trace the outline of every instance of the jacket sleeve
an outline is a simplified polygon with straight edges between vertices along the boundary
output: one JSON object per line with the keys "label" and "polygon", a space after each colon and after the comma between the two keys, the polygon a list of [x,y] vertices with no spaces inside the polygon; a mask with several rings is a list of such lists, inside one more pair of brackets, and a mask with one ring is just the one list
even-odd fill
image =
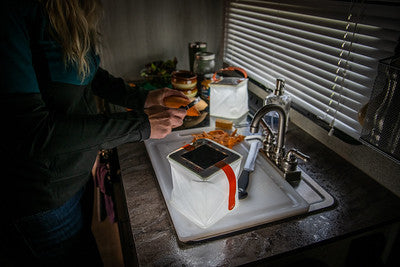
{"label": "jacket sleeve", "polygon": [[131,88],[127,86],[123,79],[114,77],[105,70],[101,68],[98,68],[91,85],[92,90],[94,94],[108,101],[113,104],[136,110],[143,110],[144,105],[148,92],[144,88],[138,87]]}
{"label": "jacket sleeve", "polygon": [[112,148],[125,143],[144,140],[150,137],[150,126],[147,116],[142,112],[133,111],[129,112],[115,113],[108,115],[97,114],[93,115],[58,114],[50,111],[46,108],[40,94],[31,93],[33,94],[12,94],[2,95],[0,99],[0,111],[4,117],[3,124],[5,137],[1,143],[1,148],[2,152],[16,152],[22,156],[33,157],[45,157],[54,156],[81,150],[104,149]]}

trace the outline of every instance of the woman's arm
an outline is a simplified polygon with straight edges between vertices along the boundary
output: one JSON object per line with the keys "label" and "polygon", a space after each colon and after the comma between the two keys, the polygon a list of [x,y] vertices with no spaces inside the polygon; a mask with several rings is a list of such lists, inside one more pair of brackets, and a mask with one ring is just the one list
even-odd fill
{"label": "woman's arm", "polygon": [[142,112],[126,112],[110,114],[108,116],[100,114],[96,115],[67,115],[59,114],[49,111],[42,100],[40,94],[10,94],[2,95],[0,99],[0,111],[4,119],[2,122],[3,134],[4,138],[0,146],[2,150],[18,153],[22,156],[34,157],[37,156],[53,156],[80,150],[97,149],[109,149],[128,142],[140,141],[149,138],[150,134],[150,125],[146,114]]}
{"label": "woman's arm", "polygon": [[121,78],[115,78],[106,71],[100,68],[99,68],[91,85],[92,90],[96,95],[109,101],[110,103],[129,108],[135,111],[144,111],[148,116],[151,129],[151,133],[150,138],[164,138],[172,129],[181,125],[186,114],[186,110],[168,108],[164,106],[164,98],[171,96],[178,96],[183,98],[187,98],[184,94],[177,90],[166,88],[157,89],[149,92],[139,87],[129,88]]}
{"label": "woman's arm", "polygon": [[107,71],[99,67],[91,84],[91,88],[94,94],[108,101],[113,104],[136,110],[143,110],[144,106],[148,93],[148,91],[142,88],[138,87],[132,88],[128,86],[122,78],[117,78],[108,73]]}
{"label": "woman's arm", "polygon": [[178,90],[163,88],[149,91],[139,87],[131,87],[127,85],[122,78],[117,78],[108,73],[107,71],[99,67],[91,84],[91,88],[94,94],[109,101],[110,103],[133,109],[142,110],[149,107],[159,105],[164,106],[164,98],[171,96],[177,96],[187,98],[183,93]]}

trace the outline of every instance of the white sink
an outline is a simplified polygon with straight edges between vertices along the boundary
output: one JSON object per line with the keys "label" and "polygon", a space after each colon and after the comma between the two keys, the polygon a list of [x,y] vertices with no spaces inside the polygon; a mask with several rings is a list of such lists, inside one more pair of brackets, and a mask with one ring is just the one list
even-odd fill
{"label": "white sink", "polygon": [[[170,197],[172,189],[172,180],[169,162],[166,157],[169,153],[192,141],[191,133],[198,133],[211,130],[213,128],[200,128],[173,132],[165,138],[160,140],[148,140],[144,142],[149,155],[163,196],[178,237],[182,242],[195,241],[201,240],[275,221],[324,208],[334,204],[333,198],[307,175],[303,171],[301,181],[297,186],[293,187],[283,179],[275,169],[268,163],[264,157],[258,156],[255,169],[251,175],[249,185],[247,190],[249,195],[246,199],[240,200],[238,208],[213,225],[205,229],[198,227],[183,215],[170,204]],[[234,150],[243,155],[242,168],[248,151],[248,145],[245,141],[234,147]]]}

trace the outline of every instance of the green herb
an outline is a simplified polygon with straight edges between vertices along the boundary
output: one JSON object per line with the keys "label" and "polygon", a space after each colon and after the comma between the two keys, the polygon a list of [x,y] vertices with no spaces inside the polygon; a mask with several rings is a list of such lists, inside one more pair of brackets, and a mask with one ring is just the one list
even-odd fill
{"label": "green herb", "polygon": [[172,72],[176,70],[177,60],[175,56],[173,60],[162,61],[160,60],[151,62],[146,64],[144,69],[142,69],[140,73],[141,77],[145,78],[147,82],[148,82],[152,85],[158,88],[165,87],[169,86],[171,82],[171,76]]}

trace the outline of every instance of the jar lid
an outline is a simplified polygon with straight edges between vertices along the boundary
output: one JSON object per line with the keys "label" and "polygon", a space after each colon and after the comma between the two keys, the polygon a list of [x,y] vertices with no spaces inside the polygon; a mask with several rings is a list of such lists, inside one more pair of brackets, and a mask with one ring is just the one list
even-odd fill
{"label": "jar lid", "polygon": [[195,55],[196,59],[205,60],[211,60],[215,59],[215,54],[211,52],[197,52]]}
{"label": "jar lid", "polygon": [[207,47],[207,43],[203,42],[191,42],[193,43],[189,43],[189,47],[192,48],[205,48]]}

